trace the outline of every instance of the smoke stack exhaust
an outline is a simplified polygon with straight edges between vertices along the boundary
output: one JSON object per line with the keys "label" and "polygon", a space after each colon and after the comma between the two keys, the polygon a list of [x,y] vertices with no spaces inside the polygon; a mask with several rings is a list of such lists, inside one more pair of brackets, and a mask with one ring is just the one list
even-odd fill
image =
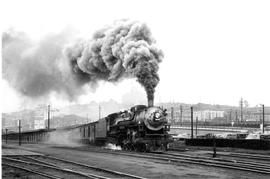
{"label": "smoke stack exhaust", "polygon": [[96,89],[100,81],[115,83],[128,78],[136,78],[137,82],[143,87],[147,94],[148,106],[153,106],[155,89],[159,82],[158,70],[163,58],[163,51],[156,46],[156,42],[152,35],[149,27],[145,24],[137,21],[123,20],[119,20],[108,26],[96,31],[90,39],[77,41],[71,46],[66,46],[70,41],[70,35],[61,33],[60,35],[50,37],[40,41],[36,44],[23,35],[14,35],[7,33],[2,36],[2,40],[3,46],[2,50],[3,54],[3,76],[17,91],[26,96],[35,99],[39,99],[39,97],[46,97],[53,92],[67,96],[71,101],[75,99],[85,92],[85,86]]}
{"label": "smoke stack exhaust", "polygon": [[153,99],[149,99],[148,102],[148,107],[153,107],[154,103],[154,100]]}
{"label": "smoke stack exhaust", "polygon": [[150,97],[152,98],[148,97],[148,107],[153,107],[154,105],[154,97]]}

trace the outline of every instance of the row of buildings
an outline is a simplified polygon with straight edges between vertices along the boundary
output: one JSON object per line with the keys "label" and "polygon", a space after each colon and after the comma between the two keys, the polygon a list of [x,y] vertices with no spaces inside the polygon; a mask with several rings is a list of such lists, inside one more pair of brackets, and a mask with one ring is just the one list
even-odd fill
{"label": "row of buildings", "polygon": [[21,125],[23,129],[31,130],[36,129],[41,129],[46,127],[45,124],[45,120],[47,120],[47,116],[45,111],[43,110],[36,109],[34,110],[25,110],[17,112],[7,113],[2,113],[2,129],[7,129],[13,131],[17,131],[19,126],[19,120],[21,120]]}
{"label": "row of buildings", "polygon": [[[240,124],[251,123],[258,124],[262,123],[263,119],[263,117],[262,108],[252,107],[254,108],[246,108],[242,111],[238,108],[222,109],[224,110],[216,109],[201,109],[197,107],[193,107],[193,118],[195,122],[196,120],[201,123],[209,123],[232,124]],[[189,106],[185,106],[179,105],[177,106],[172,106],[167,108],[168,118],[171,123],[174,124],[190,123],[191,119],[191,107]],[[264,120],[265,124],[270,123],[270,108],[268,107],[264,109]]]}
{"label": "row of buildings", "polygon": [[[2,113],[2,131],[8,130],[9,131],[18,131],[19,129],[19,121],[21,121],[21,127],[22,131],[41,129],[47,129],[49,124],[51,128],[64,127],[76,124],[81,124],[87,122],[85,118],[74,115],[62,115],[57,112],[59,111],[55,109],[51,109],[47,106],[40,106],[36,108],[31,110],[24,110],[16,112],[8,113]],[[48,118],[50,119],[48,123]]]}

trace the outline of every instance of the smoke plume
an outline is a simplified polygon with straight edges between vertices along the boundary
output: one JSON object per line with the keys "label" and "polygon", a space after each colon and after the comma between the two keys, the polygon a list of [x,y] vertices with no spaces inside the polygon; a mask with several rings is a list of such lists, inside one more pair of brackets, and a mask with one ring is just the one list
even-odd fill
{"label": "smoke plume", "polygon": [[70,73],[70,68],[63,58],[63,50],[68,42],[70,41],[72,34],[68,29],[63,32],[56,34],[47,35],[46,37],[37,42],[32,40],[24,33],[10,30],[2,34],[2,60],[3,58],[2,72],[3,78],[8,81],[10,85],[24,96],[30,97],[32,100],[40,97],[47,97],[51,92],[55,92],[69,98],[71,100],[75,99],[80,94],[81,90],[76,83],[78,83]]}
{"label": "smoke plume", "polygon": [[152,37],[150,30],[145,24],[137,22],[133,22],[125,20],[115,22],[113,25],[100,30],[95,33],[92,39],[93,40],[81,42],[67,49],[66,54],[72,67],[72,72],[76,75],[78,80],[82,81],[83,83],[88,82],[95,83],[100,80],[115,82],[127,77],[136,77],[138,82],[145,88],[150,106],[153,104],[155,88],[159,81],[158,70],[159,66],[158,65],[161,61],[164,53],[155,46],[155,41]]}
{"label": "smoke plume", "polygon": [[37,43],[30,40],[25,34],[12,31],[6,32],[2,35],[3,67],[3,78],[7,80],[11,86],[24,95],[33,98],[44,96],[48,96],[51,92],[67,95],[71,101],[83,93],[83,88],[86,84],[91,87],[96,87],[99,81],[118,82],[126,78],[136,78],[146,91],[148,100],[153,102],[155,89],[159,81],[158,71],[160,63],[163,57],[162,51],[155,46],[155,41],[152,36],[149,28],[143,23],[126,20],[122,20],[95,32],[91,40],[80,41],[70,46],[66,45],[70,43],[72,34],[68,32],[47,36]]}

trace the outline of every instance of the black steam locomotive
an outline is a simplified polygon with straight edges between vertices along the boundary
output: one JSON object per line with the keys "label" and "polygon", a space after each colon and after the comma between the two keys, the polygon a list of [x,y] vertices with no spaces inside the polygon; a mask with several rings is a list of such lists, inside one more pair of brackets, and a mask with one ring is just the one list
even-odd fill
{"label": "black steam locomotive", "polygon": [[167,121],[166,116],[167,115],[166,111],[159,107],[148,107],[144,105],[137,105],[126,111],[111,114],[106,117],[101,119],[96,122],[87,124],[80,126],[80,136],[85,142],[106,143],[112,143],[122,147],[122,149],[126,150],[143,151],[163,151],[167,149],[167,145],[169,141],[169,136],[168,131],[170,130],[170,126]]}

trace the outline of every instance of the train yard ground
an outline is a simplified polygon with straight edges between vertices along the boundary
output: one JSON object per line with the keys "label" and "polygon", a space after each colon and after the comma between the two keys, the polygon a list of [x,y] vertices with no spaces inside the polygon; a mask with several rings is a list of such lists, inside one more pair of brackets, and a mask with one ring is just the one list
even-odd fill
{"label": "train yard ground", "polygon": [[[23,144],[19,147],[17,143],[10,143],[8,144],[2,143],[2,178],[49,178],[49,176],[42,176],[39,174],[13,167],[12,166],[16,164],[25,168],[31,165],[30,170],[37,170],[44,173],[48,173],[55,176],[61,176],[65,178],[92,178],[89,175],[103,176],[109,178],[210,178],[253,178],[269,178],[270,174],[270,158],[263,154],[269,154],[269,151],[261,151],[255,155],[256,151],[250,151],[246,152],[242,150],[234,150],[243,154],[249,153],[252,157],[236,155],[230,155],[232,152],[227,149],[218,149],[217,158],[211,159],[212,154],[211,148],[188,147],[184,150],[170,151],[167,153],[153,154],[122,151],[115,151],[93,146],[67,146],[44,144]],[[131,175],[130,176],[110,174],[102,175],[102,170],[108,170],[118,172]],[[99,168],[99,172],[96,171],[83,165]],[[59,167],[66,170],[62,170],[52,167]],[[58,159],[66,160],[70,162],[56,160]],[[41,165],[49,165],[49,168]],[[241,170],[239,167],[246,167]],[[81,175],[86,173],[87,176]],[[77,164],[71,163],[71,161]],[[51,158],[56,157],[56,159]]]}

